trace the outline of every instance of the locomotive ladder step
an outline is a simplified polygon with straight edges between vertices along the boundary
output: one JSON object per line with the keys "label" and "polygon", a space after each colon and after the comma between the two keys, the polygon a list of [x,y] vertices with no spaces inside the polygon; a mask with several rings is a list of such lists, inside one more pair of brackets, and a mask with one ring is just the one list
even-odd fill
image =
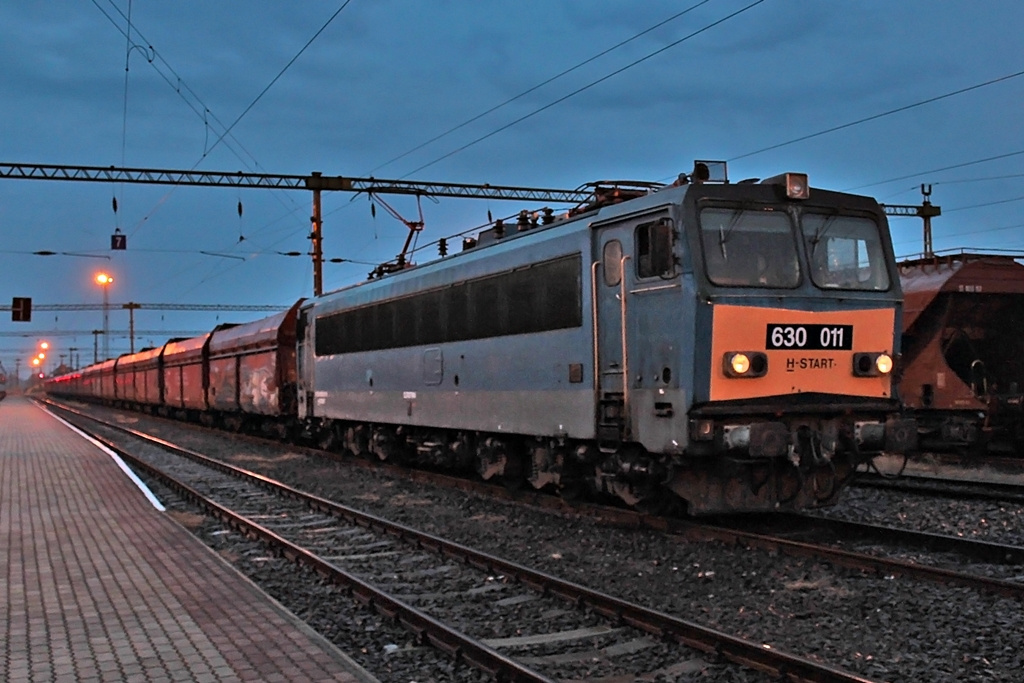
{"label": "locomotive ladder step", "polygon": [[623,439],[625,428],[625,410],[624,395],[619,392],[610,392],[603,395],[599,400],[599,417],[597,427],[597,439],[599,451],[606,453],[614,453],[620,449]]}

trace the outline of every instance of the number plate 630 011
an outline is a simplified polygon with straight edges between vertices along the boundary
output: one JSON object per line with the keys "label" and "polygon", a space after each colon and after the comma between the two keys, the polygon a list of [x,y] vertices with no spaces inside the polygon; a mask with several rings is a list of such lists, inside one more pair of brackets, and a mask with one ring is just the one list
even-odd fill
{"label": "number plate 630 011", "polygon": [[766,349],[833,350],[851,350],[853,346],[853,325],[798,324],[768,324],[766,335]]}

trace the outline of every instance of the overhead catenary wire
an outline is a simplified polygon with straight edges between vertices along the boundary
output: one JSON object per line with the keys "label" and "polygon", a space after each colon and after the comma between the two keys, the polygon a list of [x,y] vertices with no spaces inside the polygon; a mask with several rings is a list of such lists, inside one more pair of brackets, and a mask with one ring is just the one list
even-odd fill
{"label": "overhead catenary wire", "polygon": [[[232,133],[233,129],[310,46],[349,4],[351,0],[345,0],[340,6],[233,122],[230,126],[225,126],[167,62],[159,55],[159,60],[174,77],[174,81],[153,63],[158,56],[155,49],[149,46],[152,57],[149,61],[164,81],[171,86],[192,111],[204,121],[204,126],[209,126],[209,120],[211,116],[223,129],[213,144],[205,143],[203,154],[191,168],[195,169],[215,147],[222,143],[244,164],[249,167],[249,159],[258,169],[260,165],[253,155],[240,144]],[[145,42],[145,37],[132,22],[130,15],[125,15],[111,0],[107,0],[127,23],[127,29],[123,28],[98,4],[97,0],[92,0],[94,4],[115,28],[124,35],[129,45],[129,51],[137,46],[132,43],[131,36],[132,29]],[[166,193],[148,213],[135,225],[130,234],[135,235],[148,220],[159,206],[163,205],[174,191],[173,189]],[[248,161],[226,141],[229,138],[241,148],[249,158]],[[292,202],[292,206],[285,206],[290,217],[302,209]],[[265,226],[248,234],[247,240],[264,231]],[[202,106],[198,107],[183,94],[183,89]],[[274,241],[272,247],[299,231],[294,228],[286,238]],[[241,240],[233,242],[229,248],[236,247]]]}
{"label": "overhead catenary wire", "polygon": [[[98,0],[91,0],[95,6],[114,27],[125,37],[129,44],[129,51],[133,49],[144,49],[149,51],[148,62],[168,86],[172,88],[182,101],[203,121],[204,129],[208,134],[211,127],[210,118],[225,131],[224,124],[191,87],[149,42],[129,15],[125,14],[112,0],[107,0],[113,8],[125,21],[126,28],[122,27],[117,21],[98,4]],[[255,157],[234,135],[220,138],[227,149],[248,169],[262,169],[261,165]],[[175,190],[170,190],[162,196],[150,210],[128,232],[129,236],[135,236],[146,223],[171,196]],[[302,209],[289,197],[290,206],[282,200],[282,195],[275,193],[277,199],[288,212],[288,215],[293,215]],[[146,49],[131,40],[131,30],[147,45]],[[210,151],[209,140],[204,141],[204,158]],[[115,198],[114,208],[115,216],[119,220]],[[169,72],[173,78],[168,76],[160,65]],[[260,233],[266,226],[255,231]],[[124,153],[122,153],[122,166],[124,161]]]}
{"label": "overhead catenary wire", "polygon": [[[198,161],[192,166],[193,170],[219,144],[224,143],[239,160],[248,167],[262,168],[258,161],[238,140],[231,131],[283,74],[332,22],[351,0],[346,0],[332,15],[277,75],[235,120],[230,126],[226,126],[164,58],[148,42],[143,34],[127,15],[110,0],[107,0],[128,25],[126,30],[98,4],[98,0],[91,1],[115,28],[125,36],[131,47],[129,49],[142,48],[131,41],[130,35],[132,30],[148,45],[148,49],[152,56],[148,61],[162,78],[204,123],[204,127],[208,127],[210,116],[223,130],[213,144],[204,143],[204,152]],[[136,224],[130,234],[135,235],[153,213],[153,209]],[[173,81],[154,62],[160,61],[173,76]],[[227,140],[230,137],[231,141],[241,149],[249,159],[245,159]],[[171,190],[157,202],[157,207],[163,204],[174,190]],[[302,208],[294,205],[285,207],[292,215]],[[199,107],[184,95],[186,91],[200,106]]]}
{"label": "overhead catenary wire", "polygon": [[224,136],[228,135],[234,128],[248,113],[310,46],[327,28],[342,11],[350,4],[351,0],[345,0],[342,4],[327,20],[321,27],[293,57],[231,124],[227,128],[223,134],[211,146],[210,150],[216,147]]}
{"label": "overhead catenary wire", "polygon": [[1024,150],[1016,151],[955,164],[920,172],[913,173],[850,188],[843,190],[848,192],[923,176],[958,169],[1024,154]]}
{"label": "overhead catenary wire", "polygon": [[706,4],[712,0],[703,0],[623,40],[572,66],[513,96],[421,143],[401,154],[377,166],[367,173],[371,174],[432,144],[537,90],[628,44]]}
{"label": "overhead catenary wire", "polygon": [[835,132],[925,105],[1019,77],[1024,75],[1024,70],[1022,70],[980,83],[889,110],[826,129],[762,148],[754,151],[730,158],[730,162],[742,159]]}
{"label": "overhead catenary wire", "polygon": [[405,174],[402,178],[415,174],[465,150],[547,110],[573,97],[636,66],[713,28],[762,4],[766,0],[757,0],[738,10],[654,51],[579,88],[502,126],[459,147]]}
{"label": "overhead catenary wire", "polygon": [[[182,101],[203,121],[205,126],[210,126],[207,114],[222,128],[226,128],[213,111],[209,109],[202,99],[152,45],[135,24],[112,0],[107,1],[126,22],[127,26],[142,40],[146,47],[136,43],[131,44],[136,48],[148,50],[153,58],[147,60],[156,72],[177,94]],[[259,168],[259,162],[232,134],[230,143],[224,143],[243,164],[252,163]],[[91,0],[112,26],[130,42],[130,31],[124,28],[99,4],[98,0]],[[248,161],[233,147],[232,143],[240,148],[249,157]],[[173,78],[169,77],[160,67],[159,63],[168,70]]]}

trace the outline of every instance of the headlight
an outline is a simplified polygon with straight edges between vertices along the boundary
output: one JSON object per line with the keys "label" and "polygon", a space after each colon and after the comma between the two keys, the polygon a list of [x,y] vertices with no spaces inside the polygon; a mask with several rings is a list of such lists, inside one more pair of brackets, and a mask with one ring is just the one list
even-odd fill
{"label": "headlight", "polygon": [[875,365],[880,374],[889,374],[893,368],[893,358],[887,354],[883,353],[875,359]]}
{"label": "headlight", "polygon": [[893,358],[887,352],[861,352],[853,354],[853,373],[856,376],[867,377],[887,375],[892,372],[894,364]]}
{"label": "headlight", "polygon": [[762,377],[767,373],[768,363],[766,354],[758,351],[746,352],[727,352],[723,358],[723,369],[726,376],[737,378],[751,378]]}
{"label": "headlight", "polygon": [[750,368],[750,362],[748,357],[742,353],[735,353],[730,360],[730,366],[733,372],[737,375],[742,375],[748,372]]}

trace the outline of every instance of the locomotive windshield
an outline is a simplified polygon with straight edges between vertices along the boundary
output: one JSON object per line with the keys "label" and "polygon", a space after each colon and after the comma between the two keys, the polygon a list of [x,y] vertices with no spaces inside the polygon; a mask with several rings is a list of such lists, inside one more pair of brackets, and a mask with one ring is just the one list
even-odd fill
{"label": "locomotive windshield", "polygon": [[811,269],[811,279],[818,287],[878,291],[888,290],[890,283],[878,225],[871,219],[859,217],[807,213],[803,216],[802,227]]}
{"label": "locomotive windshield", "polygon": [[725,286],[745,286],[783,288],[794,288],[800,283],[800,271],[794,232],[788,215],[782,212],[762,210],[707,208],[700,213],[703,246],[707,276],[715,284]]}
{"label": "locomotive windshield", "polygon": [[[791,214],[770,208],[709,208],[700,211],[701,236],[707,278],[715,285],[789,289],[801,284],[801,260],[798,256],[798,241]],[[810,268],[810,279],[818,288],[886,291],[891,286],[878,225],[870,218],[805,212],[800,218],[800,232]]]}

